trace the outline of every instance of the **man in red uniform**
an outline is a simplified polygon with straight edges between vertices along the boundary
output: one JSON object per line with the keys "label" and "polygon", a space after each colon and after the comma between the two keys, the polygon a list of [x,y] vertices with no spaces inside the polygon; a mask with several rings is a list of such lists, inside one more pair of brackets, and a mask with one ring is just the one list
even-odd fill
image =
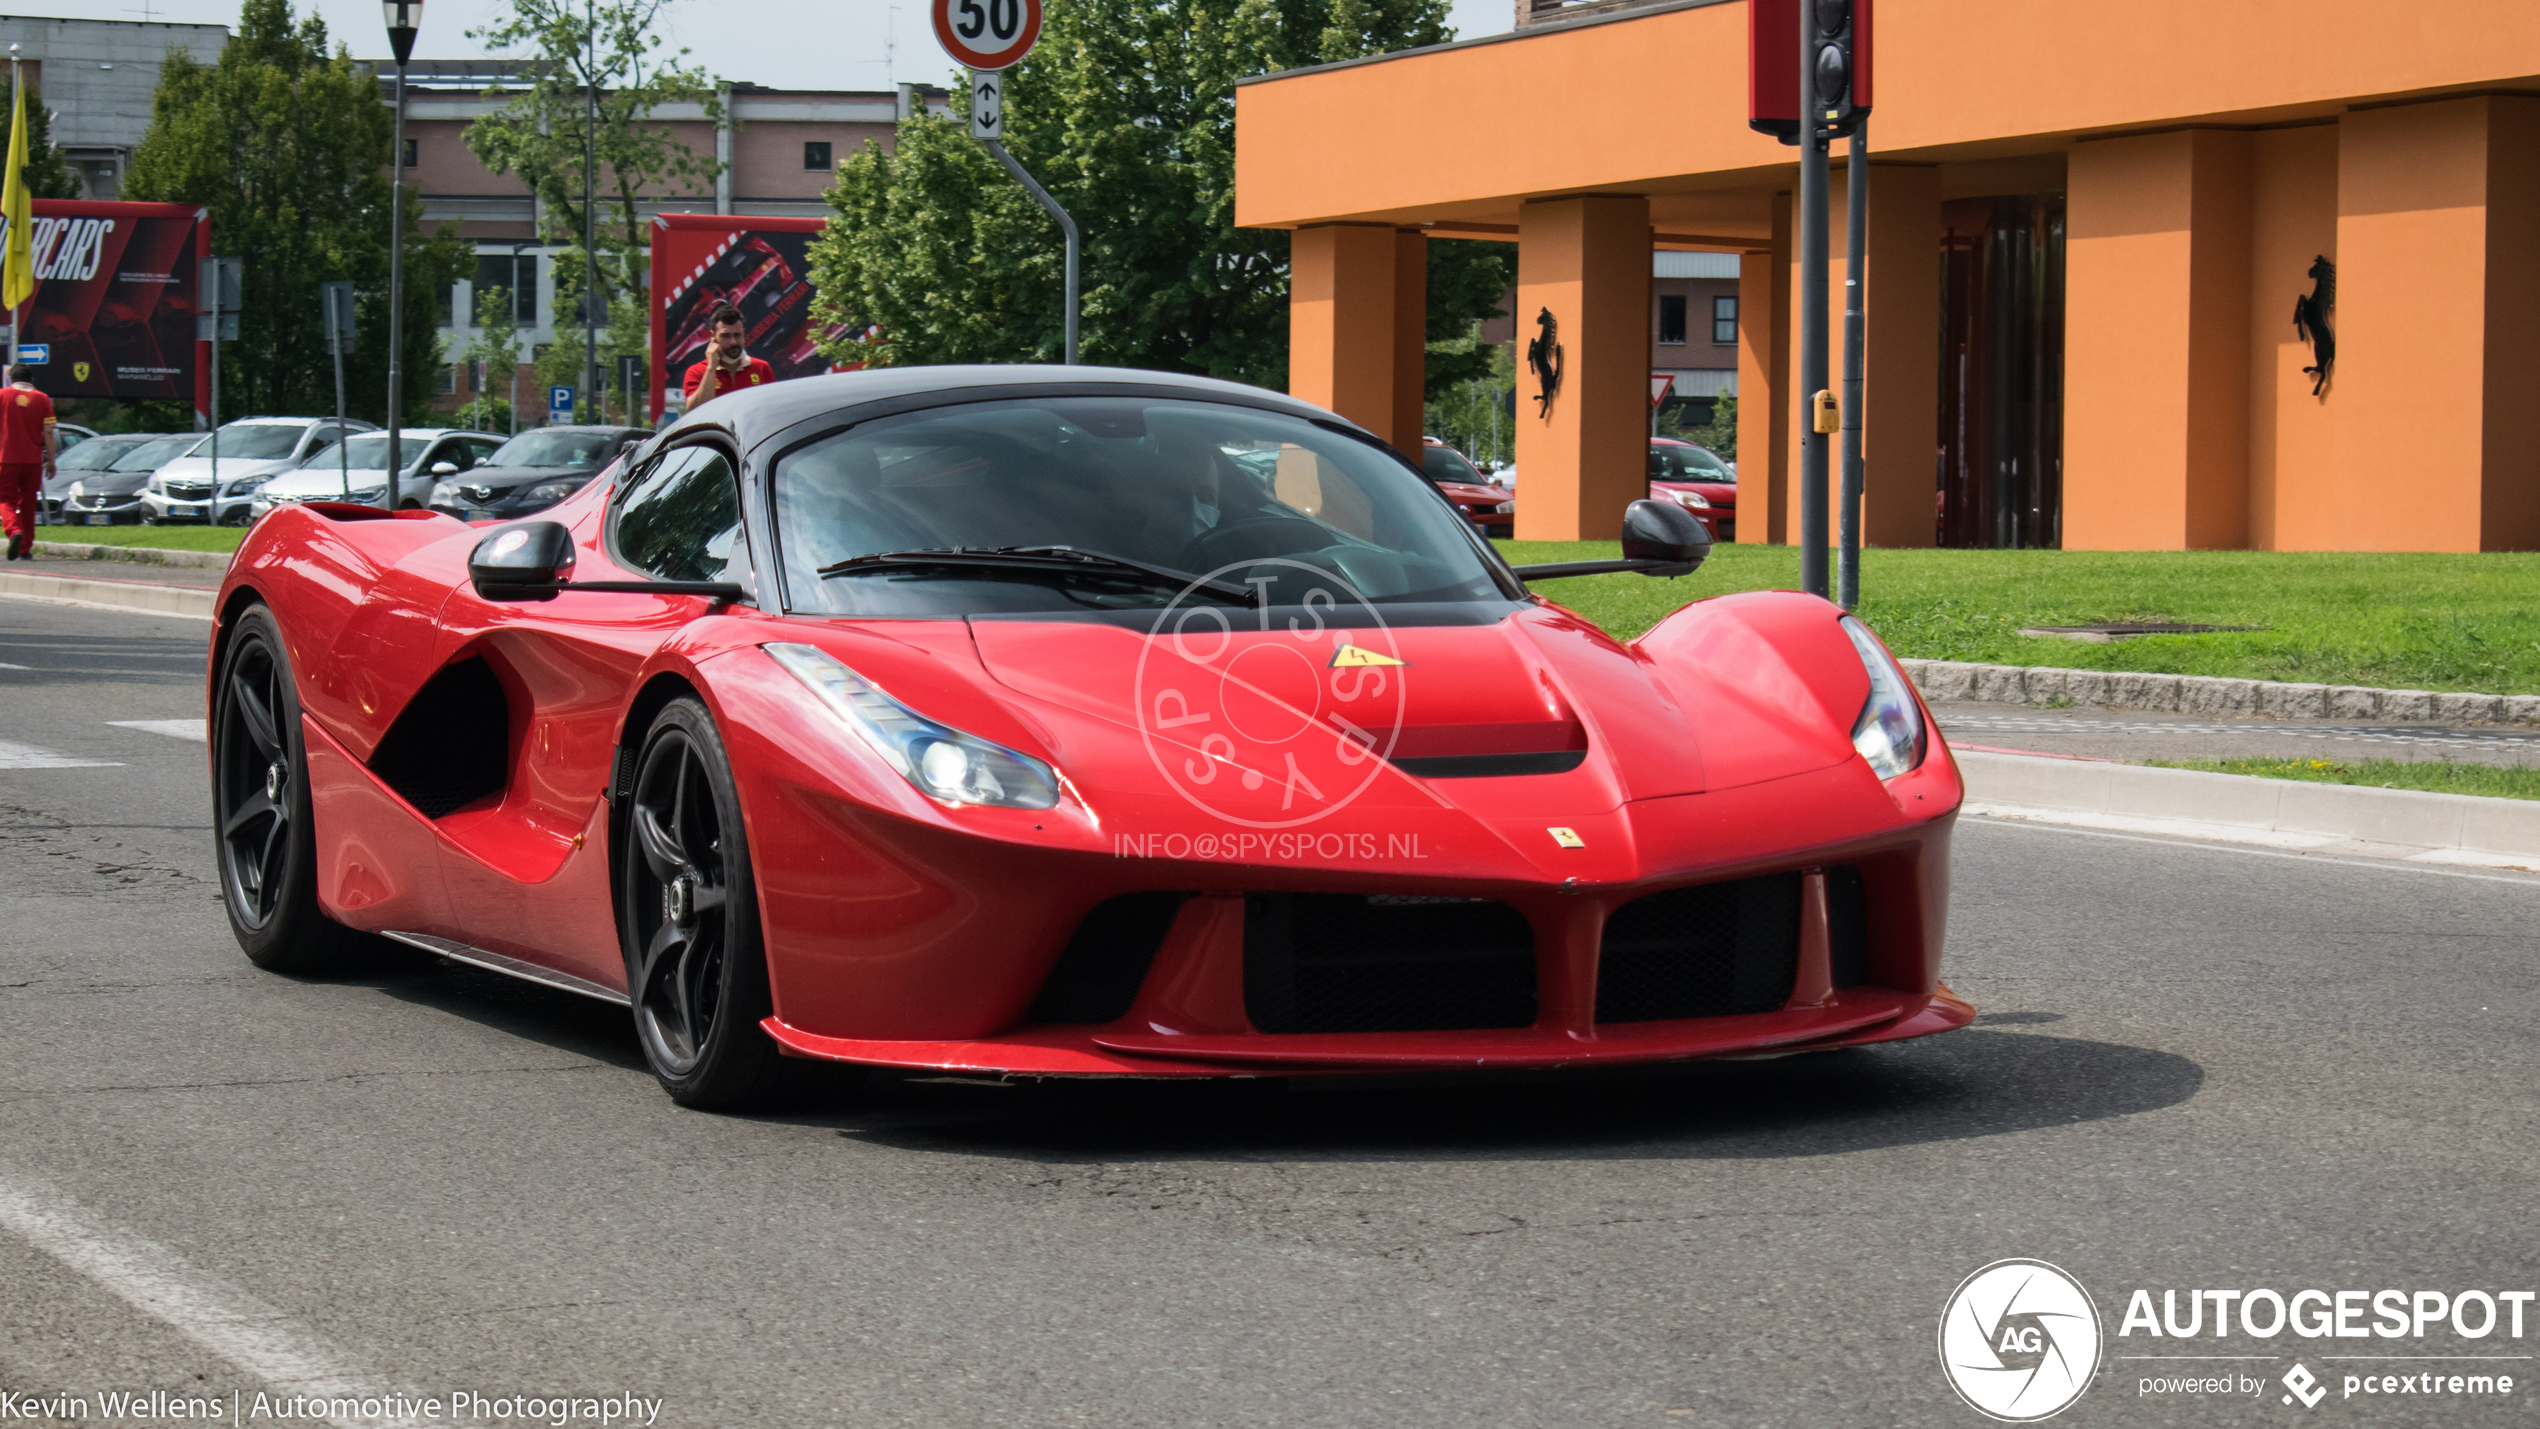
{"label": "man in red uniform", "polygon": [[710,337],[705,358],[691,367],[685,377],[686,410],[690,411],[721,394],[774,381],[770,364],[746,353],[746,331],[741,312],[728,302],[715,308],[709,321]]}
{"label": "man in red uniform", "polygon": [[9,560],[32,559],[41,483],[53,476],[58,436],[54,408],[48,396],[34,388],[24,365],[13,363],[6,368],[7,387],[0,390],[0,524],[6,524]]}

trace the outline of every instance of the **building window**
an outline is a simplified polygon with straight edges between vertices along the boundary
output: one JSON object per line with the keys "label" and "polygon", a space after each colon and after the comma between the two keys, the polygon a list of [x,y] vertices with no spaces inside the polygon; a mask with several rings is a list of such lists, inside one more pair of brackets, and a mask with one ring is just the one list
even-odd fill
{"label": "building window", "polygon": [[418,166],[419,139],[408,138],[403,141],[401,167],[410,169]]}
{"label": "building window", "polygon": [[482,314],[485,297],[495,289],[507,290],[511,296],[511,314],[517,326],[536,326],[537,257],[502,253],[491,254],[480,252],[477,256],[473,284],[480,312],[470,315],[471,323]]}
{"label": "building window", "polygon": [[832,144],[827,141],[806,141],[803,146],[804,158],[805,171],[827,171],[832,168]]}
{"label": "building window", "polygon": [[458,364],[444,363],[438,366],[436,389],[437,395],[455,395],[458,389]]}
{"label": "building window", "polygon": [[1713,343],[1719,345],[1734,345],[1737,340],[1738,299],[1734,296],[1717,296],[1712,299],[1713,321]]}
{"label": "building window", "polygon": [[1684,345],[1687,340],[1687,298],[1682,294],[1668,294],[1659,297],[1657,342],[1661,345]]}

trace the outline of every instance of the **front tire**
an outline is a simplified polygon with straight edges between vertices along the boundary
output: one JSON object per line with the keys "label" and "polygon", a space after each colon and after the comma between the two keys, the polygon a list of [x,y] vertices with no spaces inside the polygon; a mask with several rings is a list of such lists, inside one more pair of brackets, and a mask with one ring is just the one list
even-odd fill
{"label": "front tire", "polygon": [[704,704],[682,696],[661,710],[644,737],[619,846],[620,929],[637,1034],[650,1069],[676,1103],[698,1109],[737,1109],[765,1100],[786,1078],[782,1054],[760,1025],[773,1008],[746,834],[723,742]]}
{"label": "front tire", "polygon": [[237,619],[223,654],[211,727],[215,853],[224,907],[239,944],[252,962],[265,970],[305,976],[340,974],[375,958],[383,943],[326,918],[317,901],[317,860],[301,713],[284,643],[271,610],[261,604],[248,607]]}

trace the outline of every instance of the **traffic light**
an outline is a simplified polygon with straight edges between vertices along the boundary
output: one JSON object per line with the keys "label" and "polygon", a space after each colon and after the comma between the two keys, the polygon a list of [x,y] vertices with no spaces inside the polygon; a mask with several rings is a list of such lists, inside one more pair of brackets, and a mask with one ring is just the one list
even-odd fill
{"label": "traffic light", "polygon": [[1811,67],[1813,95],[1812,115],[1824,136],[1838,137],[1850,134],[1870,111],[1870,0],[1807,0],[1814,8],[1816,55]]}
{"label": "traffic light", "polygon": [[1793,145],[1798,142],[1801,106],[1796,75],[1801,0],[1749,0],[1749,59],[1750,127]]}

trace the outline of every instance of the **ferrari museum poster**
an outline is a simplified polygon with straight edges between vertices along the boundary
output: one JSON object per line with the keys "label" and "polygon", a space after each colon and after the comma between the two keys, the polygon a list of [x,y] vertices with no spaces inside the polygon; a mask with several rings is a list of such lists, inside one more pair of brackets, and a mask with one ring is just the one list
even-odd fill
{"label": "ferrari museum poster", "polygon": [[208,251],[208,211],[195,205],[37,199],[33,201],[32,248],[36,286],[21,339],[22,361],[33,344],[36,384],[55,398],[190,399],[203,406],[195,325],[199,259]]}
{"label": "ferrari museum poster", "polygon": [[766,361],[779,381],[834,370],[817,349],[817,340],[833,335],[813,325],[808,249],[824,220],[731,215],[657,214],[651,249],[652,330],[650,350],[660,356],[649,412],[656,421],[681,391],[686,371],[702,358],[708,339],[708,319],[717,306],[728,301],[740,310],[747,328],[747,352]]}

